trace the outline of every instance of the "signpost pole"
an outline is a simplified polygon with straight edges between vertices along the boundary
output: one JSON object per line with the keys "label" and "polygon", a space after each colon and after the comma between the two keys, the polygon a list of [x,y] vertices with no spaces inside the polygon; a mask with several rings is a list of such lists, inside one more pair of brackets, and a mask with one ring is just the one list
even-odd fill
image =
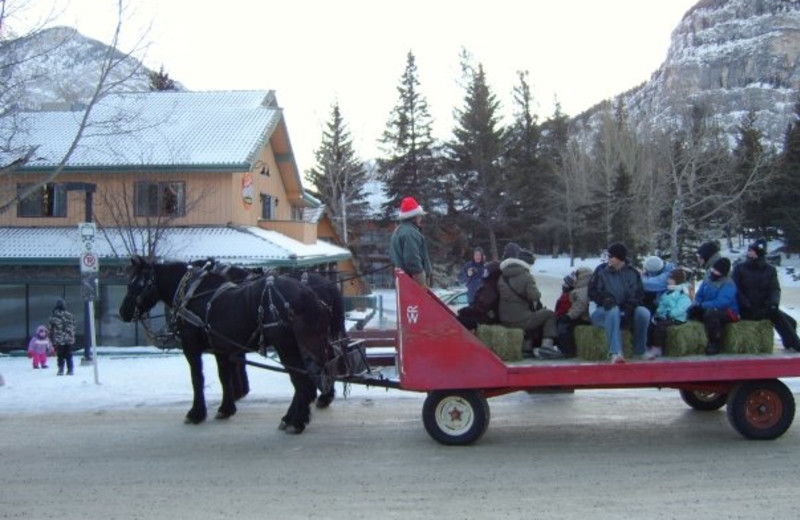
{"label": "signpost pole", "polygon": [[94,301],[98,299],[99,285],[99,257],[92,251],[96,230],[95,224],[90,222],[79,223],[79,232],[83,245],[83,249],[79,261],[80,266],[82,294],[86,304],[86,328],[87,342],[85,359],[93,364],[95,384],[100,385],[98,363],[96,349],[95,312]]}

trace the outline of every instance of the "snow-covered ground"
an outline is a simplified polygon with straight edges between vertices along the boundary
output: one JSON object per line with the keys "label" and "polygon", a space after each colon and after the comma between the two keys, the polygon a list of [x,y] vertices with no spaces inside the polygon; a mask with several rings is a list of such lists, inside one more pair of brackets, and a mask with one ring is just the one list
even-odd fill
{"label": "snow-covered ground", "polygon": [[[76,354],[76,375],[56,377],[55,358],[50,358],[50,368],[33,370],[29,358],[22,356],[0,356],[0,374],[6,382],[0,389],[0,411],[5,412],[32,412],[117,409],[159,406],[176,406],[189,408],[191,399],[190,377],[187,363],[179,351],[161,351],[152,347],[120,348],[101,346],[97,372],[99,384],[95,384],[95,374],[92,366],[80,366],[80,353]],[[537,258],[533,271],[543,290],[544,303],[555,302],[562,278],[572,270],[567,258]],[[291,387],[286,375],[257,369],[250,369],[251,395],[246,399],[284,399],[291,395]],[[800,283],[785,272],[787,266],[800,268],[800,259],[790,259],[779,269],[783,291],[782,308],[800,320]],[[383,305],[368,324],[369,328],[395,328],[396,295],[390,290],[377,291]],[[217,405],[221,394],[213,357],[207,355],[204,358],[206,393],[210,408]],[[352,396],[375,398],[421,398],[420,394],[352,385],[350,391]],[[585,265],[593,268],[600,260],[596,258],[576,262],[575,267]],[[800,380],[791,380],[790,386],[795,393],[800,392]],[[257,354],[250,354],[250,359],[262,362],[266,360]],[[736,258],[742,253],[729,253],[729,257]],[[341,385],[336,386],[341,394]]]}

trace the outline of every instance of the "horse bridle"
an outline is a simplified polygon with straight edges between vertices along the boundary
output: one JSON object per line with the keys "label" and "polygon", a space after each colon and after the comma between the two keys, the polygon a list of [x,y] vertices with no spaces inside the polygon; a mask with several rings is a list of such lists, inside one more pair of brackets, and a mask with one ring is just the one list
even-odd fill
{"label": "horse bridle", "polygon": [[157,292],[156,274],[154,269],[149,268],[149,274],[143,282],[138,281],[142,278],[138,275],[131,284],[135,282],[142,287],[135,298],[135,303],[134,312],[132,320],[137,321],[141,320],[143,315],[148,311],[142,311],[142,305],[145,299],[150,297],[151,292]]}

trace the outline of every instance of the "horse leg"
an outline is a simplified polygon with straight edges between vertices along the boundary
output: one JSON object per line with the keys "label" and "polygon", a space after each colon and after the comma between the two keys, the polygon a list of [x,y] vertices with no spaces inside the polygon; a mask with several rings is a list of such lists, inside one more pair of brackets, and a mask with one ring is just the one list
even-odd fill
{"label": "horse leg", "polygon": [[303,433],[307,424],[310,422],[310,406],[316,395],[316,387],[310,377],[304,374],[296,373],[291,373],[290,378],[295,391],[292,401],[289,408],[281,421],[279,429],[291,434],[298,434]]}
{"label": "horse leg", "polygon": [[238,400],[244,397],[248,394],[250,389],[249,385],[249,381],[246,368],[246,352],[238,352],[232,355],[232,362],[231,360],[232,370],[234,399]]}
{"label": "horse leg", "polygon": [[329,390],[320,394],[316,401],[315,405],[317,409],[323,409],[329,407],[332,402],[335,398],[335,386],[332,384]]}
{"label": "horse leg", "polygon": [[193,404],[186,416],[184,422],[188,424],[198,424],[204,421],[207,416],[207,412],[204,394],[204,380],[202,362],[201,351],[194,351],[193,349],[184,347],[183,351],[189,365],[191,375],[193,391]]}
{"label": "horse leg", "polygon": [[216,414],[215,419],[221,420],[229,418],[236,413],[234,382],[235,376],[234,372],[238,369],[235,362],[230,361],[231,355],[227,353],[217,353],[215,356],[217,364],[219,378],[222,390],[222,400]]}

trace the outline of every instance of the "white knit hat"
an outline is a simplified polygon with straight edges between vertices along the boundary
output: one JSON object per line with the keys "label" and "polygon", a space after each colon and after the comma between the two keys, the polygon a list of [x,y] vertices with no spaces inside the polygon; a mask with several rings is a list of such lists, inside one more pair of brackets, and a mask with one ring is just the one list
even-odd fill
{"label": "white knit hat", "polygon": [[660,272],[664,267],[664,263],[662,259],[657,256],[648,256],[644,261],[643,266],[646,271],[651,274],[655,274]]}

